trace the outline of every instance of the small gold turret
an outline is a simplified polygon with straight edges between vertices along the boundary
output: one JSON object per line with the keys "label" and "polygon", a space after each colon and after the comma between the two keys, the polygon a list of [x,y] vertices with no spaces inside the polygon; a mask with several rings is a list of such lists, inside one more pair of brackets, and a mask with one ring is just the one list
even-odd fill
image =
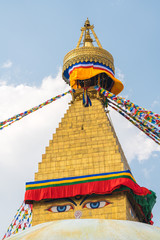
{"label": "small gold turret", "polygon": [[84,27],[88,28],[89,26],[90,28],[90,22],[88,18],[87,19],[85,22]]}
{"label": "small gold turret", "polygon": [[[83,43],[84,43],[83,46],[88,47],[94,47],[92,43],[93,41],[93,40],[90,35],[89,28],[90,30],[90,23],[88,19],[88,17],[86,21],[85,22],[84,26],[83,30],[85,28],[85,31]],[[81,31],[83,32],[84,30]]]}
{"label": "small gold turret", "polygon": [[89,30],[89,28],[86,32],[84,39],[84,46],[87,47],[93,47],[92,41],[93,43],[93,41],[90,35]]}

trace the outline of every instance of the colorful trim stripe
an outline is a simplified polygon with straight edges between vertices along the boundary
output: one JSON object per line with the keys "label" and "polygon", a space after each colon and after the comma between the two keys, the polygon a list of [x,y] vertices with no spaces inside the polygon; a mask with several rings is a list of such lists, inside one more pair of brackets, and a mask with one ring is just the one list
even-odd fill
{"label": "colorful trim stripe", "polygon": [[105,65],[101,63],[96,62],[92,62],[88,61],[89,62],[84,62],[76,63],[64,71],[64,76],[67,82],[69,83],[70,79],[69,81],[69,77],[72,71],[77,68],[88,68],[93,67],[95,69],[104,70],[111,74],[114,78],[114,73],[110,67]]}
{"label": "colorful trim stripe", "polygon": [[145,221],[149,223],[151,219],[151,210],[154,204],[156,199],[156,195],[151,191],[143,187],[141,187],[137,184],[130,171],[126,170],[127,171],[105,173],[90,175],[81,176],[65,178],[46,180],[26,183],[26,188],[25,199],[26,203],[31,203],[34,201],[38,201],[48,199],[56,199],[72,197],[79,195],[101,194],[102,195],[106,194],[110,194],[114,191],[130,191],[135,199],[137,204],[141,206],[143,212],[147,220]]}
{"label": "colorful trim stripe", "polygon": [[41,181],[31,182],[26,183],[26,187],[25,200],[32,201],[39,201],[43,199],[72,197],[78,195],[83,195],[95,193],[98,194],[108,194],[115,190],[120,188],[121,186],[125,186],[131,189],[135,194],[143,196],[151,193],[148,189],[141,187],[137,184],[130,171],[128,170],[126,171],[105,173],[90,175],[81,176],[68,178],[54,179]]}
{"label": "colorful trim stripe", "polygon": [[110,194],[114,191],[121,188],[122,187],[126,187],[133,191],[135,195],[144,197],[148,194],[149,196],[152,192],[143,187],[141,187],[132,180],[128,178],[124,178],[123,177],[119,178],[111,179],[108,180],[94,181],[72,184],[68,184],[60,186],[36,188],[26,190],[25,197],[26,204],[27,203],[34,201],[39,201],[45,199],[57,199],[62,198],[73,197],[77,195],[98,194]]}
{"label": "colorful trim stripe", "polygon": [[114,77],[114,73],[113,72],[109,67],[99,63],[89,62],[82,62],[84,63],[79,63],[74,65],[70,68],[68,72],[70,76],[70,74],[76,69],[81,68],[90,68],[92,67],[94,69],[104,70],[108,72],[109,73]]}
{"label": "colorful trim stripe", "polygon": [[82,183],[88,182],[101,181],[114,179],[121,178],[128,178],[132,180],[136,183],[136,182],[131,173],[128,169],[127,171],[115,172],[107,173],[103,173],[99,174],[89,175],[75,177],[56,179],[46,180],[42,181],[30,182],[26,183],[26,190],[35,189],[45,188],[52,187],[70,185]]}

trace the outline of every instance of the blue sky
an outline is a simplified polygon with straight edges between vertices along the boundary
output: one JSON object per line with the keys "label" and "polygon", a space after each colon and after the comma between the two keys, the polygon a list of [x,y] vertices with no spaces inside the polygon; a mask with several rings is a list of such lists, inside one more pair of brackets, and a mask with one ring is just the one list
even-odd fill
{"label": "blue sky", "polygon": [[[30,0],[12,1],[0,0],[0,27],[1,31],[0,46],[0,121],[34,106],[64,91],[68,88],[61,78],[61,71],[64,55],[76,46],[80,33],[80,29],[88,16],[91,23],[95,25],[95,31],[103,47],[113,55],[116,69],[116,76],[122,80],[125,87],[122,95],[139,105],[160,114],[160,82],[159,78],[160,32],[160,1],[156,0],[121,0],[79,1]],[[64,100],[60,100],[40,111],[31,115],[24,119],[1,131],[0,142],[2,148],[0,159],[1,191],[3,195],[1,210],[0,229],[0,236],[4,233],[23,199],[25,187],[25,181],[32,181],[38,164],[41,160],[41,156],[45,149],[67,107],[67,102],[71,99],[67,96]],[[160,226],[160,178],[159,174],[160,164],[160,147],[154,144],[134,127],[127,125],[125,121],[120,124],[118,115],[113,114],[113,121],[122,146],[130,164],[134,176],[139,184],[155,191],[158,197],[156,206],[153,211],[155,225]]]}

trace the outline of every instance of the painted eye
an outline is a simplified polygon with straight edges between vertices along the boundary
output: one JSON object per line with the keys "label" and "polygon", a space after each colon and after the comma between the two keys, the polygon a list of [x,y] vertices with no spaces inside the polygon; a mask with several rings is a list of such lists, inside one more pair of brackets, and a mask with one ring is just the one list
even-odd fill
{"label": "painted eye", "polygon": [[91,209],[101,208],[109,204],[109,202],[103,201],[98,201],[96,202],[89,202],[84,205],[84,209],[85,207]]}
{"label": "painted eye", "polygon": [[66,212],[70,210],[71,209],[72,209],[74,208],[70,205],[61,205],[63,206],[60,205],[58,206],[53,206],[46,210],[48,210],[48,211],[56,213],[57,212]]}

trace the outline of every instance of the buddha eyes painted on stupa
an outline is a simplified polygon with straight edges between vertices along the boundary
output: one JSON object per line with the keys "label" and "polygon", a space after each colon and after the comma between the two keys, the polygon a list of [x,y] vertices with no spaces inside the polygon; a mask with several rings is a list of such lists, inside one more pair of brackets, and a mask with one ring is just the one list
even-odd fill
{"label": "buddha eyes painted on stupa", "polygon": [[59,212],[66,212],[70,210],[71,209],[73,209],[73,206],[71,205],[60,205],[58,206],[52,206],[46,210],[48,210],[48,211],[56,213]]}
{"label": "buddha eyes painted on stupa", "polygon": [[92,210],[96,209],[103,208],[108,205],[112,203],[105,198],[107,197],[103,195],[101,196],[78,196],[73,198],[59,199],[55,200],[57,201],[53,201],[52,205],[47,209],[49,212],[56,213],[62,213],[72,211],[74,212],[74,215],[77,219],[77,213],[79,213],[78,218],[82,216],[82,212],[86,209]]}

